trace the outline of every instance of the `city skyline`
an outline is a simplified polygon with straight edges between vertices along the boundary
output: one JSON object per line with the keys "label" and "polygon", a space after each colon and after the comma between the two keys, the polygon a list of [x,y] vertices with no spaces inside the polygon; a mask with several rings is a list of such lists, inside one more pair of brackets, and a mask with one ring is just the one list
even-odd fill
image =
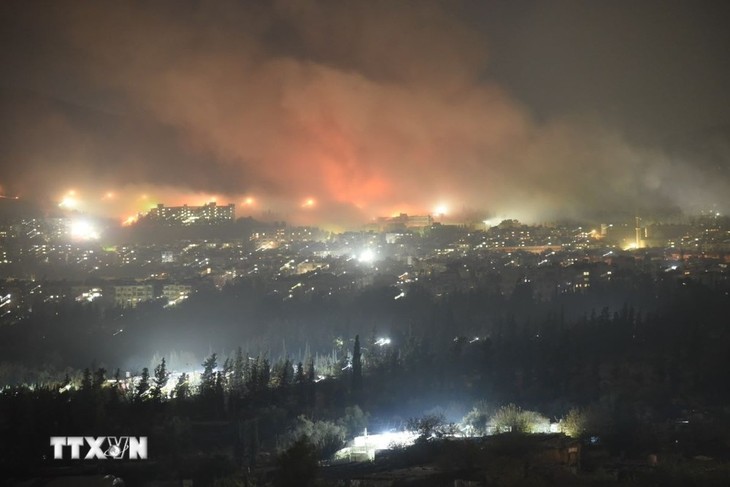
{"label": "city skyline", "polygon": [[724,52],[729,36],[721,21],[727,8],[719,3],[645,2],[580,5],[567,2],[475,3],[337,3],[279,2],[263,5],[212,2],[101,6],[91,1],[56,6],[30,2],[2,6],[2,29],[8,41],[1,60],[11,69],[0,85],[2,194],[52,207],[64,201],[70,191],[105,215],[121,221],[159,204],[232,203],[254,217],[268,210],[298,224],[357,226],[380,216],[435,213],[441,204],[457,212],[470,209],[532,221],[608,212],[717,210],[726,214],[728,207],[728,85],[730,76]]}

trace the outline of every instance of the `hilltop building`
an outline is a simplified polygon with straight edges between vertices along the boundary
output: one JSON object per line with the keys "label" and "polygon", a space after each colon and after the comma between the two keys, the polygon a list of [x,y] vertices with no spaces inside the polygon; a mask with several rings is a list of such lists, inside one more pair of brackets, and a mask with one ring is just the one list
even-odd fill
{"label": "hilltop building", "polygon": [[186,205],[175,207],[167,207],[163,204],[159,204],[145,215],[144,219],[151,222],[161,223],[168,225],[183,226],[199,224],[217,224],[235,221],[235,205],[231,204],[224,206],[218,206],[215,202],[211,202],[202,206],[190,206]]}
{"label": "hilltop building", "polygon": [[432,226],[434,222],[432,215],[417,216],[413,216],[403,213],[396,216],[386,217],[379,217],[369,227],[370,230],[381,232],[387,232],[402,231],[408,229],[422,230]]}
{"label": "hilltop building", "polygon": [[141,284],[137,285],[124,285],[114,286],[114,294],[115,304],[120,307],[130,308],[134,308],[141,302],[148,301],[154,299],[154,290],[152,285],[146,284]]}

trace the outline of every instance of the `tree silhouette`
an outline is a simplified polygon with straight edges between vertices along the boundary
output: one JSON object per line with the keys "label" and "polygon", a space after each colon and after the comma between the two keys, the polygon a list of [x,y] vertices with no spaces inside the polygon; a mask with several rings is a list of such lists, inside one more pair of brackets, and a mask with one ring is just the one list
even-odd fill
{"label": "tree silhouette", "polygon": [[97,369],[94,375],[93,384],[93,388],[97,390],[101,389],[105,381],[106,377],[106,369],[102,368],[98,368],[100,369]]}
{"label": "tree silhouette", "polygon": [[146,366],[145,368],[143,368],[140,380],[136,387],[135,399],[142,400],[144,396],[150,388],[150,381],[149,370]]}
{"label": "tree silhouette", "polygon": [[316,377],[315,375],[314,358],[310,357],[307,364],[306,381],[312,383],[314,382]]}
{"label": "tree silhouette", "polygon": [[238,394],[242,394],[244,389],[245,373],[245,363],[241,347],[239,346],[233,361],[232,372],[232,381],[231,388],[234,393]]}
{"label": "tree silhouette", "polygon": [[352,387],[353,391],[360,391],[362,384],[362,371],[361,350],[359,338],[359,335],[356,335],[354,344],[353,348],[352,369]]}
{"label": "tree silhouette", "polygon": [[150,397],[155,401],[160,402],[162,395],[162,388],[167,384],[170,374],[167,370],[164,356],[161,360],[160,364],[156,366],[154,372],[154,376],[151,387],[150,392]]}
{"label": "tree silhouette", "polygon": [[187,373],[183,373],[179,378],[175,386],[174,391],[174,395],[176,399],[181,400],[185,400],[189,396],[190,390],[188,381],[189,377]]}
{"label": "tree silhouette", "polygon": [[216,372],[217,364],[217,353],[212,353],[202,364],[204,370],[201,377],[200,390],[201,395],[206,396],[212,395],[215,390],[217,376]]}
{"label": "tree silhouette", "polygon": [[297,384],[301,384],[305,382],[304,370],[302,362],[301,361],[297,364],[294,378],[294,382]]}
{"label": "tree silhouette", "polygon": [[83,374],[81,385],[81,390],[83,391],[87,391],[91,390],[93,384],[92,383],[92,375],[90,370],[88,367],[84,369]]}

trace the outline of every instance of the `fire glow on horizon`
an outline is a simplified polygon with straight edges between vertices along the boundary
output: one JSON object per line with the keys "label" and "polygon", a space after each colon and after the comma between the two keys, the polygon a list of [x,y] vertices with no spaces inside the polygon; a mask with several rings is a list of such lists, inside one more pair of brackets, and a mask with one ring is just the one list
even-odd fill
{"label": "fire glow on horizon", "polygon": [[236,204],[237,216],[265,217],[266,212],[273,212],[273,215],[286,217],[292,223],[320,224],[327,225],[326,214],[331,210],[338,211],[357,216],[351,219],[351,225],[355,227],[381,217],[396,217],[402,214],[414,215],[431,215],[440,219],[453,216],[445,203],[440,202],[436,204],[399,203],[395,206],[386,204],[369,204],[365,202],[352,203],[328,200],[320,201],[313,197],[306,197],[298,202],[280,198],[260,196],[255,197],[249,194],[231,195],[178,191],[173,188],[156,190],[150,187],[142,191],[136,188],[121,188],[100,193],[81,189],[68,190],[59,198],[57,205],[62,210],[102,217],[114,217],[125,226],[136,223],[140,215],[144,215],[159,204],[167,206],[201,206],[212,203],[220,205]]}
{"label": "fire glow on horizon", "polygon": [[[75,210],[124,219],[160,203],[170,206],[235,203],[243,215],[256,217],[265,213],[295,223],[362,225],[376,217],[396,214],[431,215],[457,221],[462,208],[527,216],[523,222],[576,217],[607,211],[632,212],[637,205],[658,209],[729,208],[730,179],[712,171],[713,151],[682,158],[662,147],[656,122],[678,123],[666,133],[691,134],[726,122],[720,98],[728,91],[661,81],[683,62],[667,63],[665,43],[626,51],[628,55],[597,64],[591,47],[607,41],[624,48],[631,36],[604,36],[605,18],[626,18],[628,26],[658,29],[678,48],[692,44],[692,29],[679,29],[654,6],[644,6],[644,17],[630,16],[613,2],[601,2],[586,9],[606,9],[618,16],[590,15],[576,36],[582,40],[546,52],[546,63],[531,63],[543,47],[560,43],[560,35],[548,42],[530,29],[498,29],[510,38],[501,44],[481,25],[453,2],[364,2],[356,8],[341,2],[307,3],[288,9],[278,2],[236,2],[222,9],[205,2],[193,11],[80,1],[42,13],[18,1],[16,8],[28,15],[9,16],[19,25],[9,31],[8,52],[21,69],[8,71],[9,86],[30,80],[45,88],[38,91],[75,105],[44,100],[9,99],[0,112],[7,130],[0,192]],[[713,80],[722,86],[725,48],[703,51],[704,59],[684,51],[683,61],[702,70],[681,69],[690,84]],[[526,86],[504,73],[505,63],[518,67]],[[593,102],[616,108],[616,118],[603,116]],[[648,103],[630,103],[622,86]],[[73,186],[78,194],[57,194],[62,186]],[[653,135],[642,137],[633,120]],[[698,96],[689,101],[682,95],[689,89]],[[492,62],[515,55],[515,63]],[[557,17],[578,15],[560,8]]]}

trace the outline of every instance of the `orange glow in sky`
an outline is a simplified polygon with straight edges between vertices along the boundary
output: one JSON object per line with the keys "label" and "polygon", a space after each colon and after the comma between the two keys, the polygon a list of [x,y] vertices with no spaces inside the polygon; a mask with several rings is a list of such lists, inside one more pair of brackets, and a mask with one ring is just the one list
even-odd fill
{"label": "orange glow in sky", "polygon": [[[159,204],[169,207],[186,205],[199,206],[215,202],[220,205],[236,204],[238,217],[253,216],[267,220],[283,220],[294,225],[315,225],[319,226],[339,224],[340,228],[355,229],[380,217],[397,216],[401,214],[444,216],[449,211],[445,199],[433,207],[433,199],[427,196],[410,200],[408,194],[392,194],[398,191],[398,185],[383,175],[369,177],[356,181],[347,181],[345,173],[334,171],[320,181],[326,185],[326,193],[316,198],[313,193],[294,200],[286,194],[269,193],[261,197],[248,193],[216,193],[182,190],[172,187],[141,185],[128,186],[97,192],[98,204],[85,204],[81,196],[96,191],[92,186],[63,191],[55,203],[60,209],[80,211],[98,216],[113,217],[123,225],[135,224],[139,215],[144,215]],[[339,180],[343,185],[343,189],[335,190]]]}

